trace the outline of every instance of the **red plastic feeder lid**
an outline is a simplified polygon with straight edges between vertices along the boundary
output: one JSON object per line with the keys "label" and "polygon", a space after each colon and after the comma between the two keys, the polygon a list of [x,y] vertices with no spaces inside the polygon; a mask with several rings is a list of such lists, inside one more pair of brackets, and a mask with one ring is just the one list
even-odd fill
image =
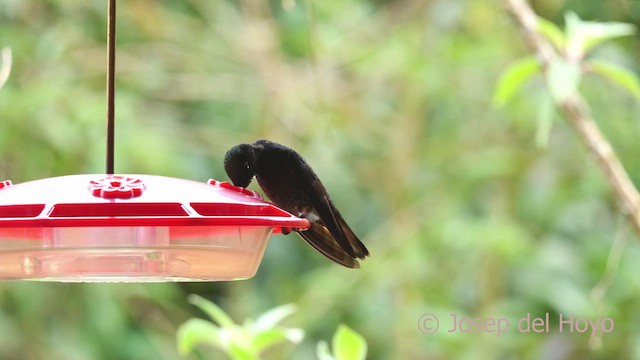
{"label": "red plastic feeder lid", "polygon": [[300,230],[308,229],[309,221],[294,216],[263,200],[257,193],[222,182],[211,180],[207,183],[152,175],[72,175],[28,182],[14,185],[9,181],[0,182],[0,279],[31,279],[57,281],[205,281],[243,279],[254,276],[271,233],[280,232],[282,228]]}

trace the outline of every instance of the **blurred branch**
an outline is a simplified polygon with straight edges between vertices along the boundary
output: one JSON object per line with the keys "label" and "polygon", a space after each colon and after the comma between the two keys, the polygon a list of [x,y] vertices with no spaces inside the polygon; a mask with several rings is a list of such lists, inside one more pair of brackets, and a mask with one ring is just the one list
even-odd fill
{"label": "blurred branch", "polygon": [[[624,213],[628,216],[636,232],[640,234],[640,195],[607,139],[602,133],[591,116],[589,107],[579,93],[576,92],[562,99],[556,100],[556,105],[570,124],[578,134],[589,150],[596,158],[601,170],[605,175],[617,198],[622,205]],[[526,40],[530,46],[537,54],[544,73],[548,71],[550,63],[558,56],[549,42],[538,33],[537,28],[538,18],[525,0],[504,0],[505,6],[513,16],[520,27]]]}
{"label": "blurred branch", "polygon": [[8,79],[12,63],[12,56],[10,48],[3,48],[0,52],[0,65],[1,63],[0,72],[0,87],[1,89]]}

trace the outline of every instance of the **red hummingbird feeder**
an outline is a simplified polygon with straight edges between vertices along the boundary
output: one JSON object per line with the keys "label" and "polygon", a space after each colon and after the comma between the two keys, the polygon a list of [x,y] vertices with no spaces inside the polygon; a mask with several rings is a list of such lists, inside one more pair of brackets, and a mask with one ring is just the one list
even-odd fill
{"label": "red hummingbird feeder", "polygon": [[259,193],[214,180],[203,182],[152,175],[113,174],[114,136],[115,0],[109,0],[107,100],[107,174],[87,174],[63,176],[15,184],[8,180],[0,182],[0,279],[23,279],[72,282],[148,282],[171,281],[212,281],[246,279],[252,277],[256,272],[271,234],[286,231],[308,229],[309,223],[263,200]]}

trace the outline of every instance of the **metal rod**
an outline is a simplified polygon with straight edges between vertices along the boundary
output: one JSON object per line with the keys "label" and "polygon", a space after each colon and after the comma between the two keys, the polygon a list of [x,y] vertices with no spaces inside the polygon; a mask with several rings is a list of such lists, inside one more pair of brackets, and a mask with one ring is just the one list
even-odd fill
{"label": "metal rod", "polygon": [[110,175],[114,173],[114,141],[115,131],[114,109],[115,87],[115,68],[116,64],[115,55],[116,29],[116,0],[108,0],[107,43],[108,60],[107,69],[107,137],[106,160],[106,173]]}

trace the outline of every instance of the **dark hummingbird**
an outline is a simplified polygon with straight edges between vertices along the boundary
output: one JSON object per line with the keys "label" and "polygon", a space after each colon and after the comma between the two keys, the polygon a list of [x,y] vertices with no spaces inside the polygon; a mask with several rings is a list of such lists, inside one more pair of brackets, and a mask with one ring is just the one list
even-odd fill
{"label": "dark hummingbird", "polygon": [[283,145],[266,140],[259,140],[251,144],[239,144],[230,149],[225,155],[224,166],[227,174],[235,186],[247,187],[255,175],[260,186],[271,201],[277,206],[297,216],[308,219],[311,227],[305,231],[298,231],[299,235],[318,251],[330,259],[346,267],[359,268],[356,258],[363,259],[370,253],[349,227],[334,204],[322,183],[311,167],[307,163],[296,151]]}

